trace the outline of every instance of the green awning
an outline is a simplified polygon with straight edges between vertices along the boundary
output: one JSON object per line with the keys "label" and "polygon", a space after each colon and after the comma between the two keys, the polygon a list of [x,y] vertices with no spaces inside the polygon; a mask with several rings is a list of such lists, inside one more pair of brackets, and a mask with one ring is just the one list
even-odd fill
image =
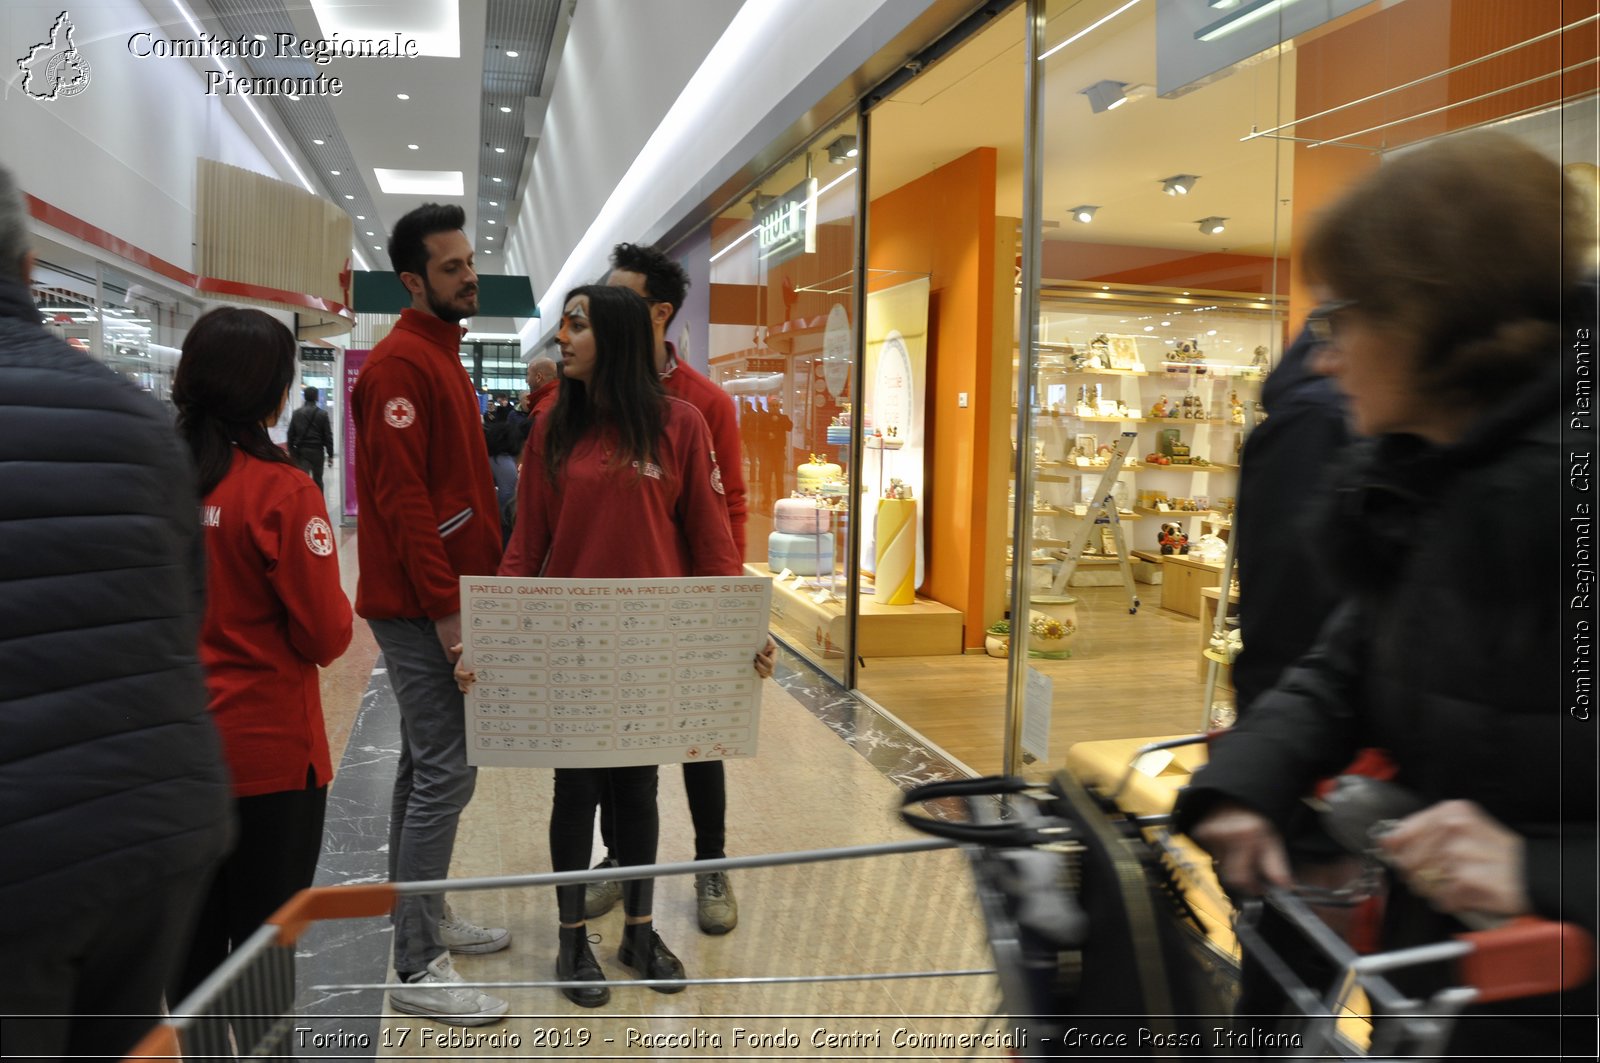
{"label": "green awning", "polygon": [[[539,313],[528,276],[478,275],[479,294],[479,316],[537,318]],[[398,314],[412,303],[410,296],[393,271],[356,271],[353,277],[353,308],[357,313]]]}

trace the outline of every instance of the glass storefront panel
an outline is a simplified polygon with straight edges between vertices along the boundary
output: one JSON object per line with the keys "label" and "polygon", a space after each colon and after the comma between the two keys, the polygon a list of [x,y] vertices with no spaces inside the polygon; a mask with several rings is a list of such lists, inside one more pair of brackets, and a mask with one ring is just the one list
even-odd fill
{"label": "glass storefront panel", "polygon": [[[1539,0],[1513,5],[1477,0],[1348,0],[1282,5],[1265,18],[1247,18],[1258,8],[1197,1],[1038,0],[1044,23],[1040,69],[1036,284],[1018,295],[1032,356],[1016,384],[1027,395],[1026,513],[1030,635],[1027,671],[1049,680],[1049,762],[1122,764],[1138,740],[1189,732],[1233,717],[1231,662],[1239,650],[1226,618],[1252,589],[1239,585],[1229,548],[1243,441],[1259,420],[1263,380],[1297,336],[1314,299],[1298,272],[1300,250],[1317,212],[1396,153],[1471,129],[1493,128],[1520,137],[1595,184],[1595,6]],[[1315,581],[1315,547],[1284,527],[1270,549],[1300,549],[1304,584]],[[1155,777],[1168,795],[1188,777],[1179,760]],[[1060,658],[1037,635],[1071,626]]]}
{"label": "glass storefront panel", "polygon": [[710,234],[708,376],[733,397],[740,423],[744,469],[749,517],[746,561],[758,572],[775,574],[773,630],[833,678],[843,682],[853,641],[848,622],[852,569],[847,554],[857,470],[851,468],[851,425],[854,405],[858,148],[853,117],[833,127],[763,179],[751,195],[712,221]]}

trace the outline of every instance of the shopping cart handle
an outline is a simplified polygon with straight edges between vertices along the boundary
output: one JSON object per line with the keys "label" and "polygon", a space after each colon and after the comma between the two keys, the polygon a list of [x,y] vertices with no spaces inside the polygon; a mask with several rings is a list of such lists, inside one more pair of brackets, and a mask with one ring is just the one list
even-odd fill
{"label": "shopping cart handle", "polygon": [[1472,945],[1472,950],[1457,960],[1457,969],[1462,981],[1478,989],[1477,1003],[1489,1003],[1545,995],[1581,986],[1594,977],[1594,938],[1576,925],[1528,916],[1514,919],[1492,929],[1471,931],[1455,935],[1456,940]]}

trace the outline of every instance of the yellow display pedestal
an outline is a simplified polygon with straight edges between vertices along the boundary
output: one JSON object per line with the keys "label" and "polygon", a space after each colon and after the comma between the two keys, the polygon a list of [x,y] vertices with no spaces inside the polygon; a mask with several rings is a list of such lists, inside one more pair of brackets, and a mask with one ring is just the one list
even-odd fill
{"label": "yellow display pedestal", "polygon": [[915,602],[914,583],[916,548],[917,514],[915,499],[879,499],[875,539],[874,601],[881,605],[908,606]]}
{"label": "yellow display pedestal", "polygon": [[[964,615],[957,609],[926,599],[915,599],[911,605],[896,607],[878,605],[869,595],[860,597],[856,652],[863,657],[961,655]],[[810,590],[795,590],[791,582],[775,583],[772,603],[773,631],[795,646],[802,646],[825,658],[842,658],[849,641],[844,601],[827,598],[818,603]],[[773,574],[764,564],[753,563],[745,565],[746,574],[770,578]]]}

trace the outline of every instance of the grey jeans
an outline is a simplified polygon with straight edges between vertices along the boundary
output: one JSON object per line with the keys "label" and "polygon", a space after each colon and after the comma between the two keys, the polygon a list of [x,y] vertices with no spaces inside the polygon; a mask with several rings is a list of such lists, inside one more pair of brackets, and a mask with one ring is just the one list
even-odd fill
{"label": "grey jeans", "polygon": [[[454,681],[453,669],[438,641],[434,624],[426,618],[370,620],[368,624],[381,648],[399,708],[401,743],[392,801],[389,840],[389,874],[392,882],[444,879],[449,873],[459,819],[474,791],[477,769],[467,764],[463,698]],[[419,971],[446,950],[439,928],[445,900],[442,894],[398,898],[393,914],[395,971],[404,974]]]}

